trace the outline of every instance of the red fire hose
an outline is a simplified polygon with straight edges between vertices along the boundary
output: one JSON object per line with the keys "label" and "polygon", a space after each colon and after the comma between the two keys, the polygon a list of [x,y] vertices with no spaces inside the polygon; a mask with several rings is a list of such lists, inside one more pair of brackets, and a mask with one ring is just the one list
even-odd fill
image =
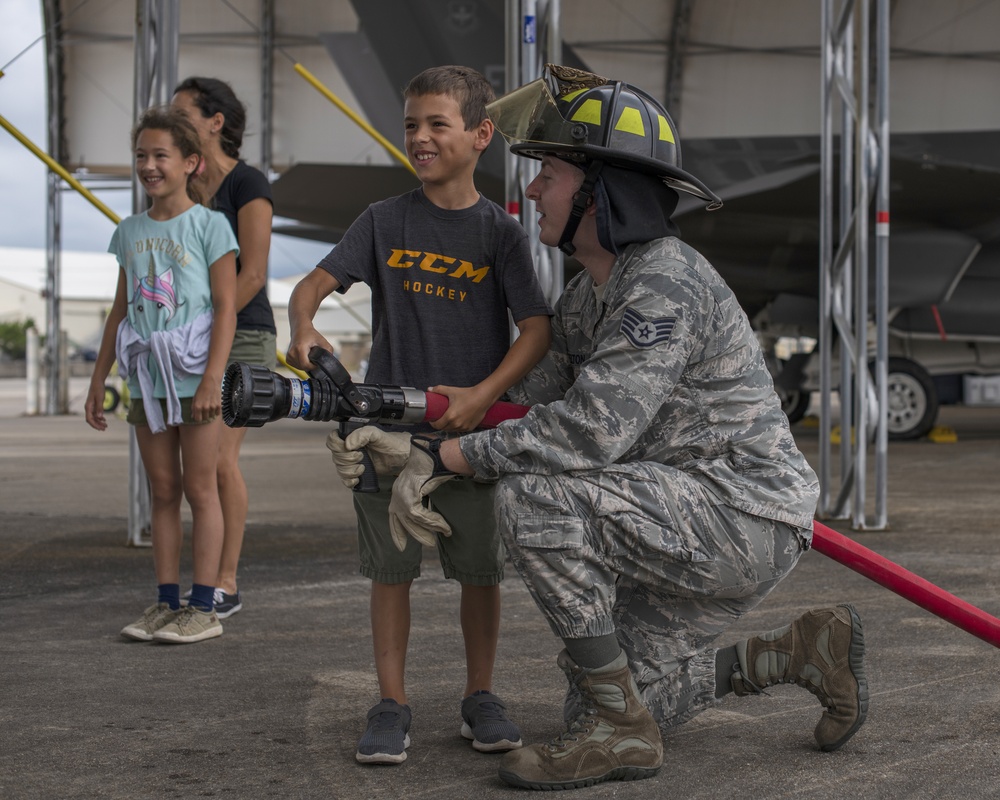
{"label": "red fire hose", "polygon": [[813,549],[842,564],[932,613],[1000,649],[1000,620],[937,586],[819,522],[814,522]]}
{"label": "red fire hose", "polygon": [[[813,526],[813,549],[884,587],[937,616],[1000,649],[1000,620],[817,521]],[[489,411],[481,424],[485,428],[495,427],[504,420],[522,418],[527,412],[529,407],[506,403],[496,403]],[[448,404],[447,396],[427,392],[426,420],[435,420],[444,414]]]}

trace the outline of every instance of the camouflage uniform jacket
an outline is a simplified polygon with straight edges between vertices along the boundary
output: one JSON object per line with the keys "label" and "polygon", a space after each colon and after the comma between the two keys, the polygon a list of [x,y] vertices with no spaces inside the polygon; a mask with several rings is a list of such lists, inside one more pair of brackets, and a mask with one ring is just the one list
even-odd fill
{"label": "camouflage uniform jacket", "polygon": [[551,474],[599,469],[611,463],[654,462],[692,474],[720,498],[720,502],[749,513],[810,529],[818,496],[817,478],[795,444],[754,333],[734,294],[704,257],[675,237],[630,246],[615,262],[601,301],[595,293],[592,278],[584,271],[570,282],[557,304],[550,352],[510,393],[512,400],[534,406],[525,418],[461,438],[461,450],[480,479],[493,480],[510,473]]}

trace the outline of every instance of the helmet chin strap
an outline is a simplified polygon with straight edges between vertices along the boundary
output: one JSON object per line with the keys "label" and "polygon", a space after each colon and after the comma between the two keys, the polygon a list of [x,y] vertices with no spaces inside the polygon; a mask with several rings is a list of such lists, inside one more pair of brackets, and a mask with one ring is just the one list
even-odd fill
{"label": "helmet chin strap", "polygon": [[566,255],[572,256],[576,249],[572,242],[585,212],[593,196],[595,186],[603,165],[603,161],[596,160],[591,162],[587,168],[583,182],[574,197],[571,211],[557,247]]}

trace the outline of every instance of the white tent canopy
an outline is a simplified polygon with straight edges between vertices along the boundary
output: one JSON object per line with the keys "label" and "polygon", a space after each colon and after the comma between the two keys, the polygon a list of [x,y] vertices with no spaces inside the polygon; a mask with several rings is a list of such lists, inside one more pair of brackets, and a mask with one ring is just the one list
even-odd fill
{"label": "white tent canopy", "polygon": [[[560,24],[564,45],[596,72],[633,83],[666,100],[685,138],[811,134],[819,130],[820,44],[820,3],[795,0],[575,0],[563,5]],[[295,72],[293,61],[302,64],[351,108],[362,112],[365,104],[322,42],[332,36],[345,49],[356,34],[361,48],[401,34],[393,29],[395,2],[384,2],[384,31],[363,30],[357,0],[192,0],[179,3],[179,75],[213,75],[229,81],[248,107],[248,135],[243,154],[252,163],[262,162],[261,146],[270,143],[269,163],[280,173],[297,163],[395,164],[385,151]],[[1000,129],[1000,104],[995,102],[1000,74],[996,33],[1000,28],[1000,4],[975,0],[895,0],[891,12],[891,127],[894,132]],[[77,14],[78,0],[44,0],[49,25],[61,19],[59,115],[65,152],[59,154],[65,166],[128,175],[130,163],[128,132],[132,122],[135,0],[106,0]],[[482,15],[504,8],[502,0],[478,0],[462,3],[407,0],[435,27],[448,28],[451,36],[485,36],[491,32],[460,29],[453,14]],[[268,6],[274,9],[274,30],[270,49],[262,32]],[[381,132],[399,146],[402,125]],[[267,59],[273,62],[271,85],[267,86]],[[397,26],[410,19],[400,12]]]}

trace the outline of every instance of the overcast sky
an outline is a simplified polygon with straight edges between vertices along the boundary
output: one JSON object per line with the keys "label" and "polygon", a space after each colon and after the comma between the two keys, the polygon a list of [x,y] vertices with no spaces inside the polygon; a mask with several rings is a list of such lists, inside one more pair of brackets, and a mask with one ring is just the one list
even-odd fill
{"label": "overcast sky", "polygon": [[[33,43],[42,34],[41,3],[37,0],[0,0],[0,68],[5,72],[0,81],[0,114],[44,151],[47,146],[45,127],[44,42]],[[0,129],[0,247],[44,247],[46,224],[46,168],[42,162],[5,130]],[[105,251],[115,226],[107,217],[74,192],[65,192],[63,201],[62,246],[64,250]],[[274,236],[272,240],[272,277],[281,277],[309,270],[330,248],[326,245],[303,241],[285,236]],[[94,193],[120,217],[127,216],[131,211],[130,191],[106,191]]]}
{"label": "overcast sky", "polygon": [[[0,114],[30,139],[44,149],[45,145],[44,97],[44,49],[42,41],[10,65],[11,60],[41,35],[41,4],[36,0],[1,0],[3,23],[0,27],[0,67],[5,73],[0,82]],[[0,245],[21,247],[45,247],[45,166],[4,130],[0,132]],[[112,228],[110,221],[107,226],[108,237]]]}

